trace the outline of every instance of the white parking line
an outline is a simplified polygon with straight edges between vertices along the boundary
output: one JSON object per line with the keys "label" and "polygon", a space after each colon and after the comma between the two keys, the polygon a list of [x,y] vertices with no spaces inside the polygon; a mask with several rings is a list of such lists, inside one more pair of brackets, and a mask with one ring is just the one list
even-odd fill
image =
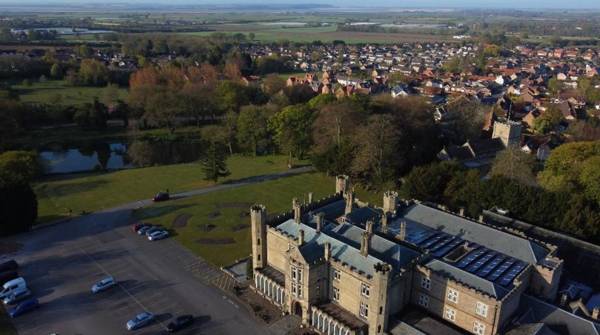
{"label": "white parking line", "polygon": [[[117,286],[119,286],[123,292],[124,292],[136,303],[145,311],[149,311],[149,309],[143,304],[122,285],[117,281]],[[107,270],[102,267],[103,266],[87,252],[82,248],[80,248],[81,252],[83,252],[87,257],[93,261],[96,266],[108,276],[112,275],[107,271]],[[162,321],[158,321],[162,328],[166,330],[167,329],[163,322]]]}

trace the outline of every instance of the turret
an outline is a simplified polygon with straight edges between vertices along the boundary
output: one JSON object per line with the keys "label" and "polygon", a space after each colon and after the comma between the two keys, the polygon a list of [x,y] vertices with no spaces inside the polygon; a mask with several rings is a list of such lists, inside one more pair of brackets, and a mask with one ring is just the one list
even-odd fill
{"label": "turret", "polygon": [[250,210],[251,222],[252,244],[252,252],[253,268],[256,269],[264,268],[267,264],[267,243],[266,238],[267,228],[266,224],[267,212],[265,207],[261,205],[253,205]]}
{"label": "turret", "polygon": [[396,214],[396,210],[398,203],[398,193],[393,191],[388,191],[384,193],[383,200],[383,212],[393,216]]}
{"label": "turret", "polygon": [[343,195],[349,188],[349,180],[348,176],[344,175],[340,175],[336,177],[336,193],[338,194],[342,193]]}
{"label": "turret", "polygon": [[292,207],[294,215],[294,221],[298,224],[302,223],[301,222],[301,205],[297,198],[294,198],[293,201]]}

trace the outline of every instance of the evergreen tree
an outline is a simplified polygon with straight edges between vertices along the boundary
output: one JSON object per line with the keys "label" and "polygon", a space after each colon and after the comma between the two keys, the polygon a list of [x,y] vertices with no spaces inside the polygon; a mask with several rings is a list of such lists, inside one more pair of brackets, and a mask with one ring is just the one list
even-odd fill
{"label": "evergreen tree", "polygon": [[212,141],[209,146],[205,156],[201,161],[202,169],[205,175],[205,180],[211,180],[217,182],[220,177],[224,177],[229,175],[230,173],[226,165],[226,151],[223,144],[219,142]]}

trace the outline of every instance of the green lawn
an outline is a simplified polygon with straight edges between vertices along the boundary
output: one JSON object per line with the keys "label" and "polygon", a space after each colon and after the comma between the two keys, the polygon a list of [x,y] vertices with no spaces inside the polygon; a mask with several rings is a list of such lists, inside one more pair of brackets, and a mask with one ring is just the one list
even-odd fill
{"label": "green lawn", "polygon": [[[49,80],[45,82],[34,82],[29,86],[21,84],[12,86],[12,88],[18,91],[21,101],[32,103],[56,103],[68,105],[79,105],[93,101],[94,97],[98,97],[101,101],[105,100],[106,87],[88,87],[70,86],[66,81],[58,80]],[[118,93],[119,98],[124,99],[127,97],[127,89],[119,88]]]}
{"label": "green lawn", "polygon": [[[308,192],[313,192],[315,199],[319,199],[335,192],[334,178],[318,173],[311,173],[301,175],[208,194],[166,203],[157,204],[137,211],[136,216],[144,221],[156,223],[172,229],[176,232],[176,239],[196,254],[219,266],[230,264],[236,260],[248,256],[250,252],[250,219],[248,215],[249,207],[256,202],[266,205],[268,213],[277,213],[291,209],[292,200],[295,196],[302,200],[306,198]],[[192,215],[185,227],[174,228],[172,224],[175,218],[182,214]],[[210,225],[214,225],[211,231]]]}
{"label": "green lawn", "polygon": [[[52,177],[33,186],[38,198],[38,223],[47,222],[68,216],[68,208],[72,209],[73,214],[78,214],[84,211],[89,212],[107,208],[137,200],[151,198],[156,192],[167,189],[171,192],[178,192],[210,186],[212,182],[203,180],[203,175],[199,164],[191,163],[125,170],[107,173]],[[256,157],[234,156],[228,159],[228,167],[232,174],[221,181],[232,180],[287,170],[287,156],[264,156]]]}

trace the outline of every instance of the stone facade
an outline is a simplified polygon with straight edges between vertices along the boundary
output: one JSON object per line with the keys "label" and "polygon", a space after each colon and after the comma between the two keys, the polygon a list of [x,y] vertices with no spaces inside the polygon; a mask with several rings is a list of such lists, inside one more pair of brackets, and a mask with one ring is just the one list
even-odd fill
{"label": "stone facade", "polygon": [[[439,248],[430,250],[415,241],[415,227],[421,227],[405,212],[409,202],[399,200],[396,192],[385,192],[382,209],[361,206],[349,186],[347,176],[336,178],[336,196],[308,204],[301,204],[294,198],[291,211],[268,222],[265,206],[251,207],[252,239],[252,251],[255,289],[286,313],[300,315],[304,324],[323,334],[341,335],[366,334],[384,334],[389,330],[391,317],[411,305],[418,306],[432,315],[474,334],[485,335],[499,334],[509,319],[514,315],[523,293],[529,290],[544,298],[550,299],[555,296],[562,269],[562,261],[549,252],[540,262],[531,265],[517,257],[503,271],[514,268],[516,273],[509,282],[502,285],[487,279],[481,272],[468,272],[466,268],[460,268],[459,261],[476,248],[467,238],[444,257],[435,257]],[[452,241],[460,239],[447,233],[446,242]],[[441,215],[448,212],[442,209],[435,209],[432,213]],[[498,250],[497,256],[503,260],[511,257],[502,255],[503,250]],[[485,225],[469,219],[465,224]],[[509,241],[518,237],[501,235]],[[522,244],[531,243],[520,239],[515,241]],[[546,252],[540,247],[542,257]]]}

